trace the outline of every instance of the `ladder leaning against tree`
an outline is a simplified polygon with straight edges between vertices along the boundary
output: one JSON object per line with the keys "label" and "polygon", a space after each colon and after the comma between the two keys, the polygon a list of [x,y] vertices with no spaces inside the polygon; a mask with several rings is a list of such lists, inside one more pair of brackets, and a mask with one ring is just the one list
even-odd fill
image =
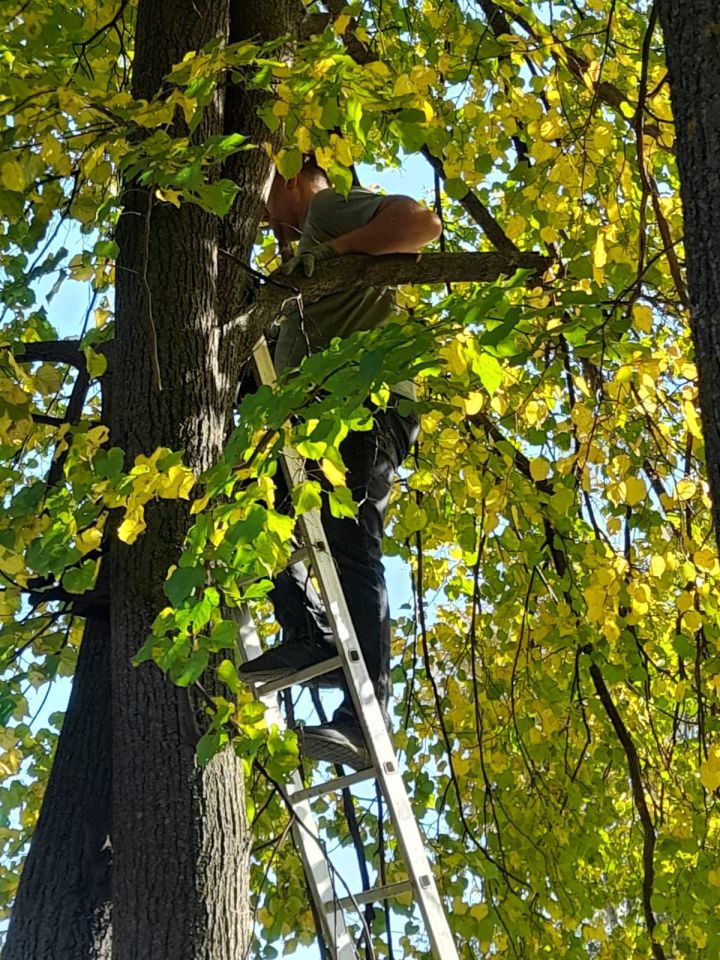
{"label": "ladder leaning against tree", "polygon": [[[344,910],[357,910],[361,904],[385,900],[411,890],[423,920],[434,960],[458,960],[458,954],[399,767],[394,749],[360,649],[318,511],[314,509],[297,518],[302,553],[314,571],[337,649],[337,656],[277,681],[253,685],[255,693],[265,704],[267,721],[283,726],[276,698],[277,692],[321,676],[341,667],[358,715],[372,763],[371,767],[306,789],[297,770],[285,790],[285,798],[293,816],[292,829],[328,949],[334,960],[353,960],[358,955],[344,919]],[[375,780],[388,806],[408,879],[344,897],[337,896],[336,886],[312,812],[311,800],[366,780]],[[246,606],[239,611],[239,641],[243,658],[249,660],[261,654],[261,644]],[[253,357],[258,381],[265,384],[275,383],[275,373],[266,342],[262,337],[254,348]],[[302,459],[288,447],[280,454],[291,488],[306,479]]]}

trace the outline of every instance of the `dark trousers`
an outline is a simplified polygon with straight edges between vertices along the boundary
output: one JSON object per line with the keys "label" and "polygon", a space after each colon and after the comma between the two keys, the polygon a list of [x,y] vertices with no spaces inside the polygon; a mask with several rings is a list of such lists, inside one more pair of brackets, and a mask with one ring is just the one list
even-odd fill
{"label": "dark trousers", "polygon": [[[386,717],[390,691],[390,618],[382,555],[384,523],[393,482],[399,467],[406,458],[419,433],[417,416],[400,416],[393,401],[386,410],[374,409],[374,425],[372,431],[352,432],[341,444],[340,451],[347,469],[346,483],[359,507],[357,517],[340,519],[332,516],[325,495],[321,510],[322,524],[337,568],[340,581],[368,671],[382,709]],[[286,642],[301,641],[333,641],[323,605],[303,563],[295,563],[278,576],[270,596]],[[333,719],[355,718],[355,711],[346,688],[344,700]],[[311,468],[310,474],[319,478],[327,490],[328,482]]]}

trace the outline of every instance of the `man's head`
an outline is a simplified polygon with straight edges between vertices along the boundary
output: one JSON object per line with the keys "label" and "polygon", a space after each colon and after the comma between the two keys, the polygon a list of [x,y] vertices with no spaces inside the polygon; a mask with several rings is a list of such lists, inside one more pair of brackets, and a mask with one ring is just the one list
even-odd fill
{"label": "man's head", "polygon": [[309,203],[316,194],[330,185],[325,173],[318,165],[313,155],[306,155],[303,159],[303,167],[296,176],[288,180],[276,172],[266,203],[267,217],[271,228],[282,245],[297,238],[308,209]]}

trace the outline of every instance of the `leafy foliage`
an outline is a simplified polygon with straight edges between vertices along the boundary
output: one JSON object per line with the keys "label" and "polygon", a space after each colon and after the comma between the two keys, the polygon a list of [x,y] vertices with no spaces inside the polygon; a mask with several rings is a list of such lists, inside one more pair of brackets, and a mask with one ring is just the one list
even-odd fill
{"label": "leafy foliage", "polygon": [[[295,738],[270,731],[237,678],[230,606],[250,601],[273,630],[264,602],[271,577],[289,558],[293,519],[274,509],[278,449],[286,439],[325,468],[340,510],[349,508],[337,446],[349,430],[368,428],[363,397],[387,398],[387,385],[411,373],[419,381],[423,434],[394,499],[387,550],[410,563],[416,604],[394,629],[397,742],[457,935],[466,956],[611,958],[715,955],[720,947],[717,792],[720,788],[718,614],[719,565],[712,543],[681,262],[681,223],[666,70],[643,2],[375,2],[348,6],[285,59],[254,44],[206,49],[178,64],[154,102],[134,101],[127,87],[132,57],[132,3],[19,5],[0,44],[2,320],[0,439],[3,517],[0,521],[1,696],[0,891],[11,902],[22,851],[37,816],[57,725],[33,726],[26,693],[71,672],[83,625],[70,601],[93,592],[108,514],[118,512],[117,534],[130,544],[143,535],[145,506],[156,497],[191,499],[195,523],[165,585],[167,602],[137,660],[155,659],[180,686],[197,682],[213,659],[227,695],[214,697],[198,752],[201,763],[230,740],[247,763],[257,836],[258,956],[270,957],[314,936],[297,857],[276,856],[287,813],[272,782],[297,763]],[[113,230],[123,177],[153,186],[158,203],[197,203],[221,217],[235,200],[235,186],[217,172],[235,150],[261,148],[238,133],[204,142],[199,133],[204,107],[226,77],[269,93],[262,116],[286,138],[275,162],[287,177],[296,173],[303,152],[313,151],[339,190],[348,190],[356,161],[385,168],[421,152],[437,172],[447,251],[490,249],[492,244],[545,251],[555,260],[540,286],[521,278],[492,286],[404,287],[398,324],[339,343],[306,362],[300,375],[244,398],[222,461],[198,479],[183,464],[182,451],[161,450],[130,465],[107,442],[98,386],[105,372],[104,342],[112,337]],[[67,277],[89,285],[92,307],[76,324],[85,365],[34,359],[56,336],[36,290],[54,277],[48,300]],[[342,810],[330,799],[321,814],[327,832],[348,844]],[[400,941],[409,956],[427,955],[410,909]],[[68,251],[56,242],[62,223],[73,223],[83,249]],[[361,835],[370,857],[378,813],[368,804]],[[295,495],[299,513],[317,504],[312,482]],[[393,839],[386,838],[387,879],[400,873]],[[262,240],[257,265],[272,266],[274,247]],[[167,133],[181,114],[187,135]]]}

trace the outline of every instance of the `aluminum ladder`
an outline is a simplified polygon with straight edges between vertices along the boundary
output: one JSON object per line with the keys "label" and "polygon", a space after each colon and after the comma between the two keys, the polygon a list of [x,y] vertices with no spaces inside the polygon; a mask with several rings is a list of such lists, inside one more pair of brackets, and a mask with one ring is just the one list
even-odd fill
{"label": "aluminum ladder", "polygon": [[[344,919],[344,911],[411,891],[422,916],[434,960],[460,960],[400,771],[396,755],[368,674],[318,512],[314,509],[297,518],[301,548],[292,560],[307,559],[314,572],[339,655],[280,680],[252,685],[255,695],[265,703],[267,720],[283,729],[276,693],[342,667],[363,732],[373,766],[306,789],[297,770],[286,787],[286,800],[293,813],[292,830],[332,960],[355,960],[358,955]],[[311,800],[366,780],[376,780],[390,814],[407,875],[406,881],[382,885],[345,897],[338,897],[311,808]],[[261,654],[261,645],[246,605],[239,609],[239,650],[246,661]],[[253,356],[257,379],[264,384],[275,384],[276,376],[265,338],[261,338],[254,347]],[[302,458],[287,446],[281,456],[290,489],[306,479]]]}

